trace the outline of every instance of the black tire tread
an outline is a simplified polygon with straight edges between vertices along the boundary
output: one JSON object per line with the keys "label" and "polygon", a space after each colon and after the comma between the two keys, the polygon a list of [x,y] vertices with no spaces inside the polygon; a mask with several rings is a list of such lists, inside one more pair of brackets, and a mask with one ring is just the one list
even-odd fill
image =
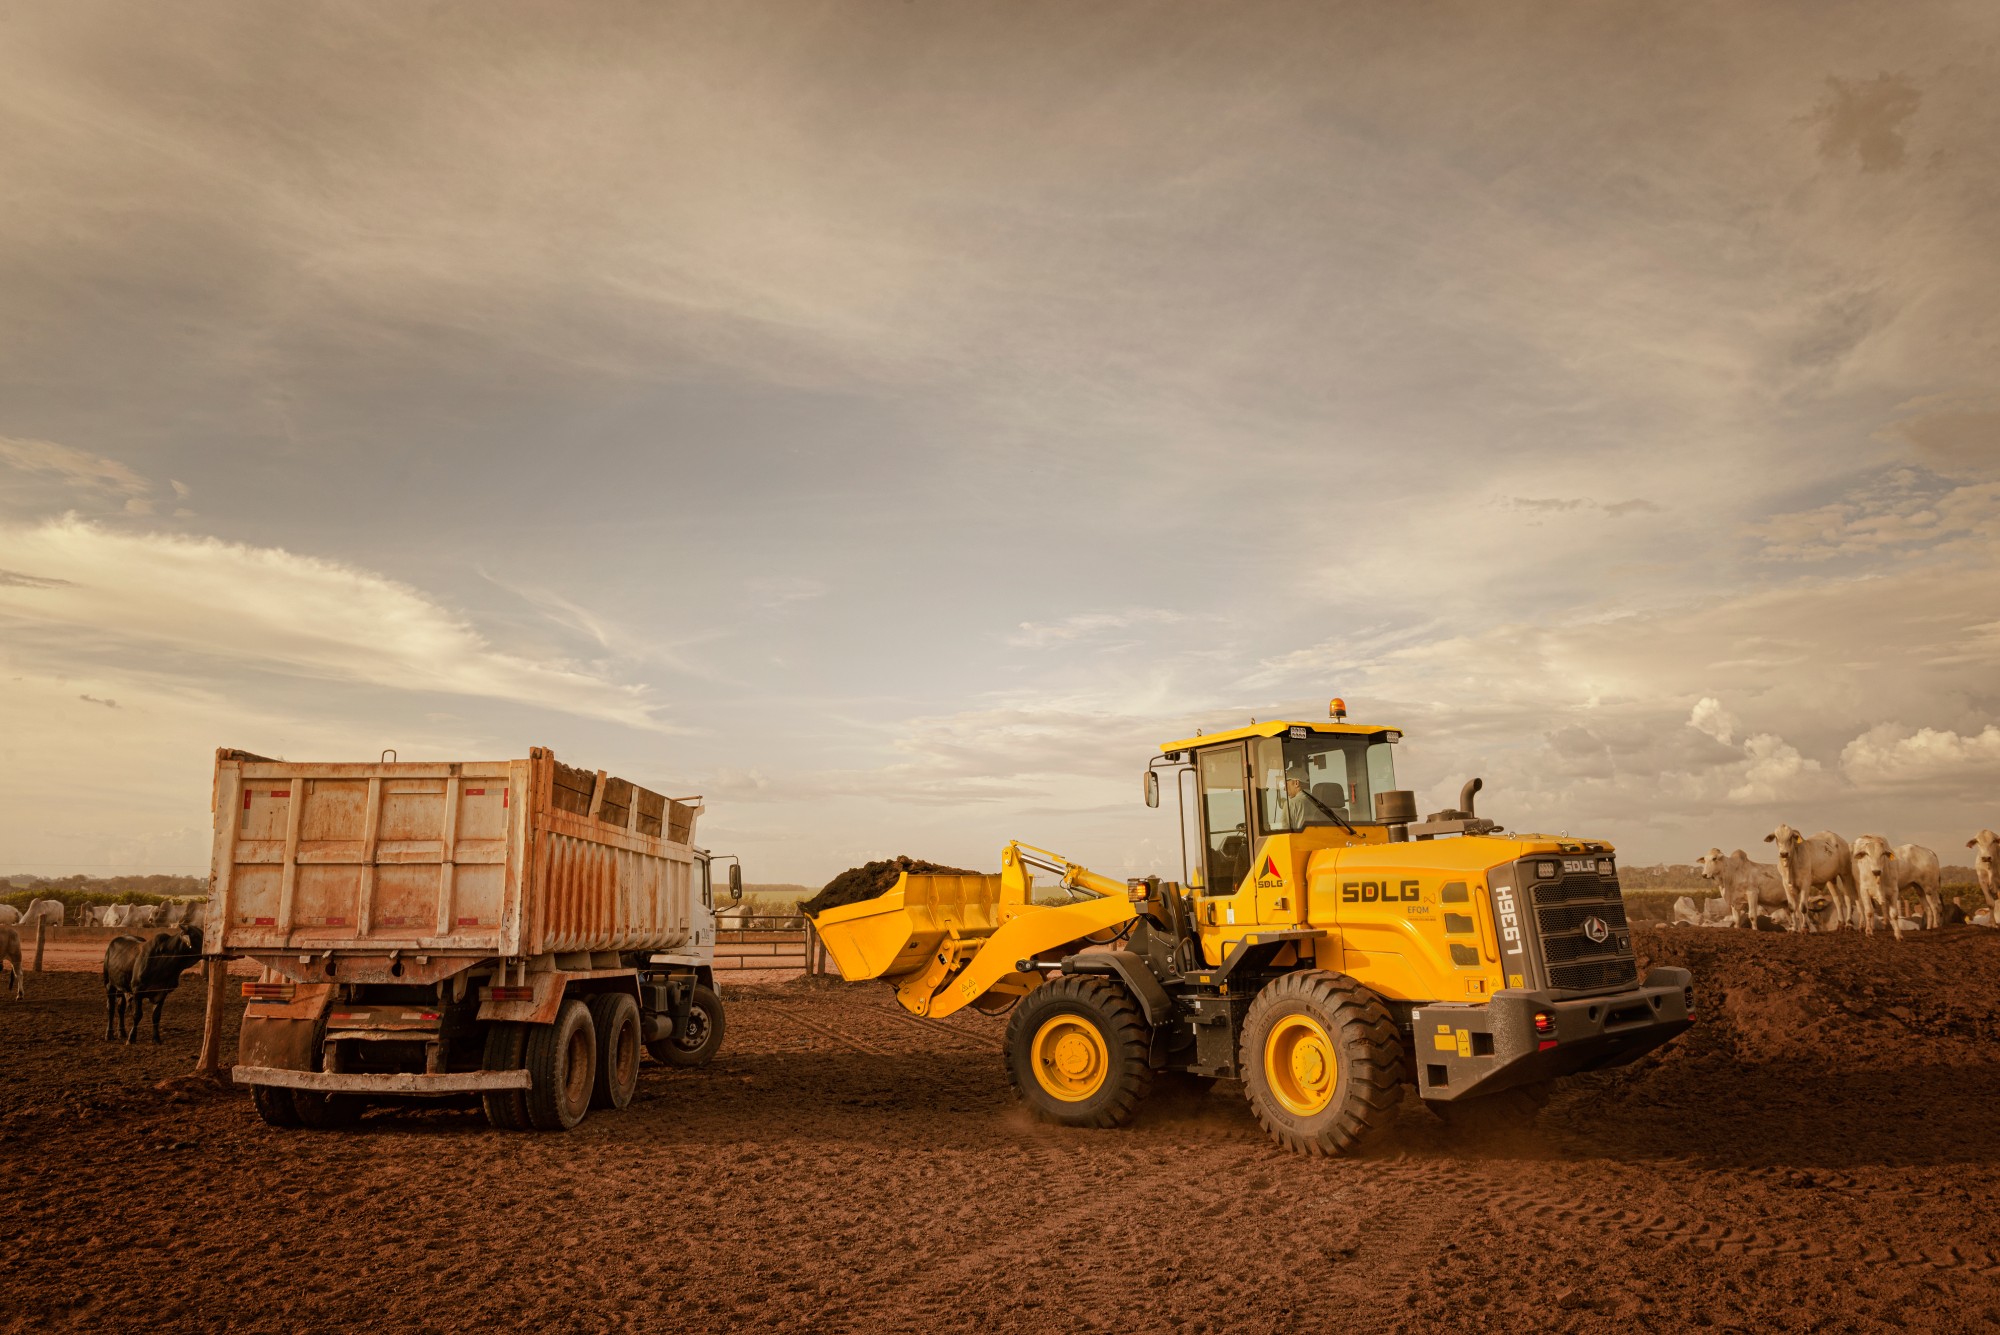
{"label": "black tire tread", "polygon": [[[1013,1009],[1005,1039],[1009,1077],[1017,1095],[1038,1119],[1072,1126],[1115,1127],[1127,1124],[1152,1088],[1153,1072],[1149,1064],[1150,1032],[1130,991],[1120,983],[1096,975],[1061,975],[1035,989]],[[1071,1109],[1049,1105],[1028,1069],[1030,1042],[1047,1017],[1059,1011],[1084,1014],[1097,1020],[1112,1055],[1112,1068],[1106,1079],[1113,1093],[1092,1107]]]}
{"label": "black tire tread", "polygon": [[[481,1068],[486,1071],[522,1069],[525,1065],[527,1026],[514,1022],[492,1022],[487,1026]],[[529,1129],[525,1089],[504,1089],[482,1092],[481,1097],[482,1108],[489,1125],[499,1130],[520,1131]]]}
{"label": "black tire tread", "polygon": [[657,1060],[668,1065],[683,1068],[695,1068],[707,1065],[720,1049],[727,1031],[723,1003],[718,993],[706,984],[697,983],[693,989],[692,1004],[707,1011],[709,1022],[708,1038],[699,1049],[681,1048],[671,1036],[648,1044],[647,1051]]}
{"label": "black tire tread", "polygon": [[286,1087],[260,1084],[251,1087],[254,1106],[262,1121],[269,1126],[282,1129],[295,1129],[302,1124],[292,1097],[292,1090]]}
{"label": "black tire tread", "polygon": [[[1313,968],[1289,973],[1267,985],[1254,999],[1245,1020],[1239,1060],[1245,1094],[1258,1121],[1275,1142],[1288,1149],[1309,1155],[1340,1156],[1354,1153],[1394,1122],[1405,1085],[1403,1040],[1393,1018],[1381,999],[1351,976]],[[1341,1072],[1335,1104],[1319,1127],[1306,1132],[1292,1125],[1264,1089],[1262,1049],[1266,1018],[1288,1001],[1298,1001],[1319,1012],[1337,1046]]]}
{"label": "black tire tread", "polygon": [[639,1006],[629,994],[622,992],[606,992],[591,998],[588,1004],[596,1036],[597,1067],[594,1074],[591,1107],[618,1109],[630,1104],[633,1090],[619,1091],[613,1088],[614,1073],[611,1058],[617,1027],[624,1015],[629,1012],[629,1024],[636,1032],[640,1023]]}
{"label": "black tire tread", "polygon": [[[561,1085],[559,1063],[566,1046],[563,1036],[578,1019],[587,1026],[591,1023],[590,1009],[579,998],[564,999],[553,1024],[530,1026],[525,1055],[531,1081],[526,1100],[529,1123],[538,1130],[568,1130],[577,1122],[565,1122],[557,1091]],[[594,1032],[589,1048],[594,1065],[596,1044]],[[587,1115],[590,1101],[586,1099],[582,1115]]]}

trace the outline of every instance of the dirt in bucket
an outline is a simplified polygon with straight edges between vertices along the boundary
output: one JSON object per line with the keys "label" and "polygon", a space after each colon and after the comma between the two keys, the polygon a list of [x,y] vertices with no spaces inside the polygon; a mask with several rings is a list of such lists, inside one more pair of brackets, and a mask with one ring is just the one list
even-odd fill
{"label": "dirt in bucket", "polygon": [[889,860],[875,861],[841,872],[801,906],[805,913],[815,916],[830,909],[874,898],[889,891],[904,872],[972,875],[977,873],[905,856],[900,856]]}

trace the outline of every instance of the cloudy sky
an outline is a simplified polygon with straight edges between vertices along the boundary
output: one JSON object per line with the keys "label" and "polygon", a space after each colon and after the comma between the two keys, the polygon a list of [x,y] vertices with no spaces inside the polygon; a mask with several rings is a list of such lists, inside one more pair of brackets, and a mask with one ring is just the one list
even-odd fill
{"label": "cloudy sky", "polygon": [[0,872],[205,868],[209,771],[218,744],[300,759],[521,756],[529,745],[708,802],[704,842],[743,855],[749,879],[816,882],[865,857],[905,852],[983,866],[1021,837],[1117,872],[1179,871],[1173,818],[1138,804],[1138,772],[1160,740],[1347,701],[1358,716],[1408,728],[1399,766],[1426,810],[1483,774],[1482,810],[1512,826],[1608,836],[1641,861],[1751,844],[1780,819],[1958,849],[2000,806],[2000,7],[1966,3],[1617,6],[910,3],[134,4],[0,5]]}

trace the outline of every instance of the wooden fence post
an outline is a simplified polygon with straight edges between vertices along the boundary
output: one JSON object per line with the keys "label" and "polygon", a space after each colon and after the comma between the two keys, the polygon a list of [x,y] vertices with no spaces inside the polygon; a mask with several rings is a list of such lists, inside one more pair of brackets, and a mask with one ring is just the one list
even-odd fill
{"label": "wooden fence post", "polygon": [[206,982],[206,1003],[202,1044],[195,1073],[220,1079],[220,1046],[222,1014],[225,1006],[226,958],[214,956],[205,960]]}
{"label": "wooden fence post", "polygon": [[43,954],[48,924],[45,916],[37,916],[36,937],[33,967],[33,972],[40,974],[43,970]]}

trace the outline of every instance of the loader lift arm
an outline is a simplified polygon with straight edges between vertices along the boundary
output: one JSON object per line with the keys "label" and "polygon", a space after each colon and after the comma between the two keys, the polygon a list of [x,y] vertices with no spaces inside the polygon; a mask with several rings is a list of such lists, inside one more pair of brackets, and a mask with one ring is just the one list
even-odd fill
{"label": "loader lift arm", "polygon": [[[1004,1009],[1042,983],[1042,974],[1031,965],[1038,956],[1065,946],[1105,944],[1141,914],[1124,883],[1098,874],[1057,854],[1016,841],[1005,846],[999,876],[904,873],[895,886],[876,898],[822,912],[814,920],[819,936],[847,980],[881,978],[895,985],[898,1002],[914,1014],[942,1018],[968,1005],[991,1012]],[[1063,904],[1035,904],[1033,875],[1037,871],[1056,873],[1058,888],[1080,897]]]}

